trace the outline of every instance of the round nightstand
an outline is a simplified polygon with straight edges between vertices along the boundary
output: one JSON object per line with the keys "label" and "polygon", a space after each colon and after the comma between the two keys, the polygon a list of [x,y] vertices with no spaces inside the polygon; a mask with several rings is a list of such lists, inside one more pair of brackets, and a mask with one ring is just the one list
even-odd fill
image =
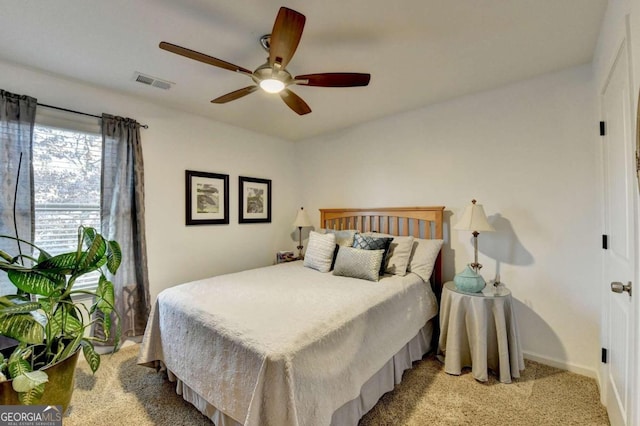
{"label": "round nightstand", "polygon": [[484,382],[488,380],[488,370],[498,373],[500,382],[510,383],[512,379],[520,377],[520,371],[524,369],[524,360],[519,339],[519,333],[510,290],[502,285],[496,287],[489,285],[479,293],[470,293],[457,290],[454,281],[445,283],[442,294],[440,312],[440,334],[438,350],[438,358],[445,363],[445,372],[455,375],[460,375],[463,367],[471,367],[473,376],[476,380]]}

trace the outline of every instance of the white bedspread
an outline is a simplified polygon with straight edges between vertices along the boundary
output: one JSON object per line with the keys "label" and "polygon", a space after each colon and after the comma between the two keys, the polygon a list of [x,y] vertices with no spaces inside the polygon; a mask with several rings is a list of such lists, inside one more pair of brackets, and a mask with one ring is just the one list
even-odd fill
{"label": "white bedspread", "polygon": [[361,385],[377,371],[437,313],[437,304],[428,284],[413,273],[403,277],[387,277],[375,282],[324,274],[302,266],[302,262],[291,262],[278,265],[215,277],[178,286],[163,291],[158,297],[147,326],[138,363],[151,366],[161,360],[170,371],[210,403],[229,416],[248,426],[329,425],[333,411],[359,395]]}

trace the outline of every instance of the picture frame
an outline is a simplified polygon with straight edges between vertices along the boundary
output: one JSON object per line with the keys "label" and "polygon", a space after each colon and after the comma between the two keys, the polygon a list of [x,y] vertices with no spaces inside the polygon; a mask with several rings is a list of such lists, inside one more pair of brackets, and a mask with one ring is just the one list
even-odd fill
{"label": "picture frame", "polygon": [[241,176],[239,176],[239,223],[270,223],[271,219],[272,201],[271,180]]}
{"label": "picture frame", "polygon": [[187,170],[185,171],[186,191],[186,226],[195,225],[229,224],[229,175],[214,173]]}

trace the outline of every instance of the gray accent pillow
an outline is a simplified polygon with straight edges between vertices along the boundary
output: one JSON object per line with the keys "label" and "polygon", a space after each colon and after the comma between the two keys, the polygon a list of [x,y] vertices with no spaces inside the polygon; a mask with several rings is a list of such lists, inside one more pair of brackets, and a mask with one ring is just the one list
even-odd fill
{"label": "gray accent pillow", "polygon": [[329,272],[331,268],[334,253],[336,245],[336,238],[334,234],[321,234],[314,231],[310,231],[309,240],[305,254],[303,265],[310,268],[315,269],[321,272]]}
{"label": "gray accent pillow", "polygon": [[368,235],[359,234],[355,234],[354,238],[353,247],[356,248],[368,250],[374,250],[383,249],[383,258],[382,263],[380,266],[379,275],[383,275],[385,272],[386,257],[391,243],[394,238],[388,237],[376,237]]}
{"label": "gray accent pillow", "polygon": [[373,250],[366,250],[343,246],[340,246],[338,252],[333,272],[334,275],[356,278],[372,281],[378,281],[380,267],[382,262],[385,249]]}

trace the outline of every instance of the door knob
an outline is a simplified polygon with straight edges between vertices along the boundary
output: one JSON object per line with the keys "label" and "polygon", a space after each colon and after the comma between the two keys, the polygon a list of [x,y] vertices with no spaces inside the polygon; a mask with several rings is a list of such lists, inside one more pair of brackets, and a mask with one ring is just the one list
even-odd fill
{"label": "door knob", "polygon": [[631,296],[631,290],[632,284],[630,281],[626,284],[624,284],[620,282],[611,282],[611,291],[617,293],[621,293],[625,292],[625,291],[629,293],[629,296]]}

